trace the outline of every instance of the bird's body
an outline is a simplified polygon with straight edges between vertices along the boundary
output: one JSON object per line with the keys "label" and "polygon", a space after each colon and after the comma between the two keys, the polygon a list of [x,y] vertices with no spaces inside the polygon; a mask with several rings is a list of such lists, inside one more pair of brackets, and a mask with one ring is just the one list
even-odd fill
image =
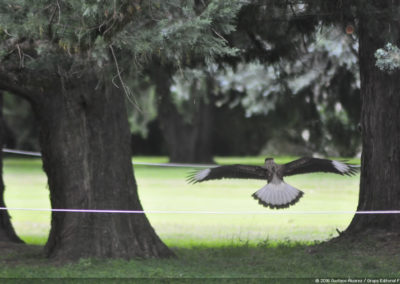
{"label": "bird's body", "polygon": [[316,172],[327,172],[351,176],[357,172],[358,167],[347,163],[332,160],[304,157],[286,164],[276,164],[273,158],[266,158],[264,166],[238,165],[233,165],[221,166],[207,169],[196,172],[187,179],[192,183],[202,182],[207,180],[227,178],[256,179],[260,179],[267,180],[267,184],[252,195],[261,204],[266,207],[275,208],[286,208],[298,202],[304,193],[300,190],[284,182],[284,176]]}
{"label": "bird's body", "polygon": [[265,158],[265,163],[264,167],[265,167],[267,171],[268,179],[267,177],[268,182],[272,182],[272,180],[275,180],[276,183],[276,179],[283,179],[282,168],[282,166],[275,163],[273,158],[267,158],[266,160]]}

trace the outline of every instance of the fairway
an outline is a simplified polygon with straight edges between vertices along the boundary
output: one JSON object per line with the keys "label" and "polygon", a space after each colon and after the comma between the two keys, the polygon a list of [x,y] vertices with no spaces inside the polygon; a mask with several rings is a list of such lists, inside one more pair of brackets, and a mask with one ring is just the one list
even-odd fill
{"label": "fairway", "polygon": [[[288,183],[304,191],[305,195],[298,204],[287,209],[273,210],[262,207],[250,195],[263,186],[264,181],[240,180],[229,180],[213,181],[192,185],[186,183],[186,177],[194,168],[182,168],[135,166],[134,170],[140,197],[144,210],[172,211],[172,213],[162,214],[151,213],[147,215],[159,236],[171,247],[189,247],[201,245],[211,246],[215,245],[258,244],[267,240],[290,241],[303,241],[326,240],[337,235],[336,229],[343,231],[352,219],[352,214],[342,214],[338,211],[355,211],[358,197],[359,175],[352,177],[346,177],[330,174],[311,174],[292,177],[285,179]],[[4,178],[6,186],[5,200],[8,207],[23,208],[50,208],[49,195],[46,183],[46,177],[41,168],[41,159],[15,159],[9,158],[4,160]],[[45,244],[50,226],[50,212],[10,211],[13,224],[19,236],[29,244]],[[258,164],[264,157],[249,157],[247,158],[216,158],[217,162],[223,164],[237,163]],[[167,162],[165,157],[139,157],[132,159],[137,162]],[[230,214],[181,214],[176,211],[195,211],[199,213],[225,212]],[[338,214],[314,214],[317,211],[337,211]],[[281,164],[295,158],[281,158],[276,161]],[[269,212],[286,214],[263,214]],[[313,214],[298,214],[308,212]]]}

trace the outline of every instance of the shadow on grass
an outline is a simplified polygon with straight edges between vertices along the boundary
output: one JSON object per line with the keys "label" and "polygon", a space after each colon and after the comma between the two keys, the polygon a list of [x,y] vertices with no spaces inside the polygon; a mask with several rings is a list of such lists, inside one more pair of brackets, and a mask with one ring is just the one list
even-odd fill
{"label": "shadow on grass", "polygon": [[[176,283],[193,283],[194,278],[213,283],[224,283],[224,280],[252,283],[258,283],[266,278],[284,282],[288,279],[302,279],[310,280],[318,277],[325,278],[333,277],[340,278],[357,277],[361,278],[392,277],[399,277],[400,259],[390,252],[390,245],[378,245],[372,240],[360,241],[356,243],[352,241],[317,243],[311,243],[284,241],[266,241],[253,245],[245,242],[231,245],[197,245],[190,247],[171,247],[178,257],[171,259],[122,260],[118,259],[82,259],[74,263],[55,264],[50,260],[44,258],[43,247],[27,245],[0,245],[0,277],[5,278],[11,277],[56,278],[93,278],[97,279],[110,278],[133,278],[145,280],[150,279],[169,279]],[[179,279],[183,281],[176,282]]]}

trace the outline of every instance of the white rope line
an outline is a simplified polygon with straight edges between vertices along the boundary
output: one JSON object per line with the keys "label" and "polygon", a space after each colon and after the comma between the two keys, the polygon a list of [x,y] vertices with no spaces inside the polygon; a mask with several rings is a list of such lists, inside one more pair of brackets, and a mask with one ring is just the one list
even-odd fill
{"label": "white rope line", "polygon": [[[205,168],[216,167],[216,165],[196,164],[176,163],[154,163],[138,162],[134,162],[131,164],[136,165],[152,166],[167,167],[175,167],[196,168]],[[41,153],[37,152],[10,149],[6,148],[3,148],[2,151],[6,153],[10,153],[15,154],[29,156],[42,157]]]}
{"label": "white rope line", "polygon": [[382,210],[360,211],[291,211],[218,211],[174,210],[125,210],[103,209],[62,209],[40,208],[28,208],[6,207],[0,207],[0,210],[17,211],[31,211],[60,212],[83,213],[96,213],[119,214],[187,214],[220,215],[301,215],[324,214],[355,214],[359,215],[378,214],[400,214],[400,210]]}
{"label": "white rope line", "polygon": [[154,166],[165,167],[175,167],[194,168],[208,168],[217,167],[217,165],[196,164],[177,163],[154,163],[138,162],[134,162],[131,164],[136,165]]}
{"label": "white rope line", "polygon": [[[40,208],[24,208],[0,207],[0,210],[19,211],[35,211],[58,212],[92,213],[124,214],[191,214],[236,215],[300,215],[323,214],[364,214],[362,215],[371,214],[400,214],[400,210],[382,210],[360,211],[195,211],[181,210],[183,211],[175,210],[118,210],[96,209],[62,209]],[[134,162],[134,165],[156,166],[167,167],[215,167],[215,165],[186,164],[172,163],[156,163]],[[36,152],[3,148],[2,151],[6,153],[10,153],[22,155],[41,157],[41,153]]]}
{"label": "white rope line", "polygon": [[41,157],[41,153],[37,152],[28,151],[20,150],[16,150],[5,148],[3,148],[2,151],[6,153],[18,154],[21,155],[32,156]]}

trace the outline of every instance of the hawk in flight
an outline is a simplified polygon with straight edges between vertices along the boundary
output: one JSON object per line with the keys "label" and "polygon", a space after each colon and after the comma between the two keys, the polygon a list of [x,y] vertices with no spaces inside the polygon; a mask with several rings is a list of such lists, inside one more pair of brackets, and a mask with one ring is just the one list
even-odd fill
{"label": "hawk in flight", "polygon": [[196,183],[216,179],[230,178],[249,179],[259,179],[269,181],[266,185],[251,196],[264,206],[277,209],[286,208],[298,202],[304,193],[300,190],[284,182],[283,177],[306,173],[323,172],[333,173],[350,176],[354,175],[358,172],[359,166],[339,161],[307,157],[304,157],[282,165],[275,163],[273,158],[266,158],[264,166],[240,165],[241,164],[219,166],[198,171],[191,174],[188,178],[188,183]]}

